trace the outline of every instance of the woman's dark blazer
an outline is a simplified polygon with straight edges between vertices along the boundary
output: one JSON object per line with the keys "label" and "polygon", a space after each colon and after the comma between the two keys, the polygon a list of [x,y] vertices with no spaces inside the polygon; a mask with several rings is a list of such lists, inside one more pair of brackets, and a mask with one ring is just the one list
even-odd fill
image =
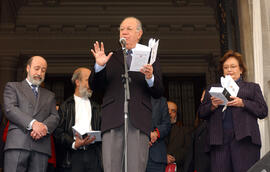
{"label": "woman's dark blazer", "polygon": [[[236,140],[240,140],[246,137],[250,137],[253,144],[261,146],[261,141],[259,128],[257,120],[258,118],[261,119],[265,118],[268,114],[268,108],[265,101],[263,96],[259,85],[255,83],[242,81],[237,82],[240,89],[237,96],[243,100],[244,107],[231,107],[232,111],[233,128],[234,130]],[[204,100],[199,108],[199,117],[208,120],[209,134],[209,145],[223,145],[223,131],[222,124],[223,114],[222,110],[223,106],[217,106],[219,107],[211,112],[211,102],[210,98],[209,89],[206,92]],[[220,86],[219,84],[214,86]]]}

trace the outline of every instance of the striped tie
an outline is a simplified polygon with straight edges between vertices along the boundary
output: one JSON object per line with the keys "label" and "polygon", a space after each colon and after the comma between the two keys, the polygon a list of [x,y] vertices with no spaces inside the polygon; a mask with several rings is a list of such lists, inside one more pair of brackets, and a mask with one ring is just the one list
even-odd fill
{"label": "striped tie", "polygon": [[128,50],[127,53],[127,66],[129,70],[131,63],[132,59],[132,55],[130,54],[132,54],[132,50]]}
{"label": "striped tie", "polygon": [[31,87],[33,92],[36,98],[37,96],[38,98],[37,85],[32,84]]}

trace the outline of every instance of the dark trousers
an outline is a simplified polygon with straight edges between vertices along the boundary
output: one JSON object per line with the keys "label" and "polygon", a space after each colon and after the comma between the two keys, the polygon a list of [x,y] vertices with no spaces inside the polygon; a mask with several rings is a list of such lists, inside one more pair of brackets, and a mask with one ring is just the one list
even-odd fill
{"label": "dark trousers", "polygon": [[46,172],[48,161],[49,156],[45,154],[33,151],[22,150],[18,149],[11,149],[5,151],[4,164],[4,171],[7,172]]}
{"label": "dark trousers", "polygon": [[234,132],[233,130],[225,130],[223,135],[224,139],[224,144],[222,145],[216,146],[212,146],[211,149],[211,171],[214,172],[245,172],[260,159],[260,146],[256,145],[252,143],[250,138],[248,137],[238,141],[235,139]]}
{"label": "dark trousers", "polygon": [[71,172],[71,168],[64,168],[60,167],[56,169],[56,172]]}
{"label": "dark trousers", "polygon": [[74,172],[102,172],[102,169],[100,159],[99,160],[100,155],[98,155],[99,152],[95,149],[97,148],[91,148],[92,144],[91,146],[90,144],[87,150],[81,149],[72,151],[72,156],[71,161],[72,167],[71,171]]}
{"label": "dark trousers", "polygon": [[47,170],[46,172],[57,172],[54,166],[52,165],[54,164],[48,163]]}
{"label": "dark trousers", "polygon": [[146,172],[165,172],[166,165],[165,163],[161,163],[153,162],[153,161],[149,159],[147,165]]}

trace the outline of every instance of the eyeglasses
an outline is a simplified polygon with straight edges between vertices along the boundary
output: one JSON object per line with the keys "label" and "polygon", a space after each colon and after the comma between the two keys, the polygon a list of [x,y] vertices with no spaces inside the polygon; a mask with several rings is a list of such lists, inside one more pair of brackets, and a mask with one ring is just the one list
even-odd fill
{"label": "eyeglasses", "polygon": [[131,31],[135,29],[134,28],[129,26],[128,27],[124,28],[126,27],[121,27],[120,26],[119,31],[124,31],[126,28],[127,31]]}
{"label": "eyeglasses", "polygon": [[233,65],[229,66],[223,66],[223,70],[229,70],[230,69],[234,70],[239,66],[237,65]]}

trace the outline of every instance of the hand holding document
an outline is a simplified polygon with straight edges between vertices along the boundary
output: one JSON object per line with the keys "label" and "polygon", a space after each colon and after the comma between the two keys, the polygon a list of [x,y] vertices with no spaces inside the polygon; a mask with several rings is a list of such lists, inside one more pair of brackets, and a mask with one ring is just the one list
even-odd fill
{"label": "hand holding document", "polygon": [[220,105],[225,105],[229,102],[228,101],[232,100],[230,98],[231,95],[226,88],[220,87],[211,87],[210,91],[209,92],[211,95],[212,96],[220,99],[224,102]]}
{"label": "hand holding document", "polygon": [[90,139],[93,137],[97,138],[91,143],[95,143],[97,141],[101,141],[101,131],[97,131],[93,130],[89,131],[85,131],[85,130],[77,126],[73,126],[72,129],[74,137],[76,133],[77,133],[80,139],[83,139],[87,137],[88,136],[90,136],[89,140]]}
{"label": "hand holding document", "polygon": [[222,87],[211,87],[210,92],[209,90],[210,95],[220,99],[223,101],[223,104],[220,105],[225,105],[224,109],[223,107],[223,112],[226,108],[226,106],[229,101],[231,101],[230,96],[232,96],[236,97],[238,93],[239,89],[239,87],[231,77],[230,75],[226,75],[225,77],[221,77],[221,83]]}
{"label": "hand holding document", "polygon": [[132,59],[131,63],[130,68],[129,70],[132,71],[140,71],[141,68],[148,63],[149,55],[150,53],[150,49],[144,49],[146,50],[141,49],[137,49],[139,50],[134,50],[133,54],[132,55]]}
{"label": "hand holding document", "polygon": [[[139,72],[142,67],[148,63],[152,65],[155,61],[156,59],[159,42],[159,40],[156,41],[155,39],[151,38],[149,41],[149,42],[148,46],[146,46],[141,44],[137,44],[136,48],[133,51],[131,65],[129,70]],[[149,60],[149,56],[150,58],[150,63]]]}

